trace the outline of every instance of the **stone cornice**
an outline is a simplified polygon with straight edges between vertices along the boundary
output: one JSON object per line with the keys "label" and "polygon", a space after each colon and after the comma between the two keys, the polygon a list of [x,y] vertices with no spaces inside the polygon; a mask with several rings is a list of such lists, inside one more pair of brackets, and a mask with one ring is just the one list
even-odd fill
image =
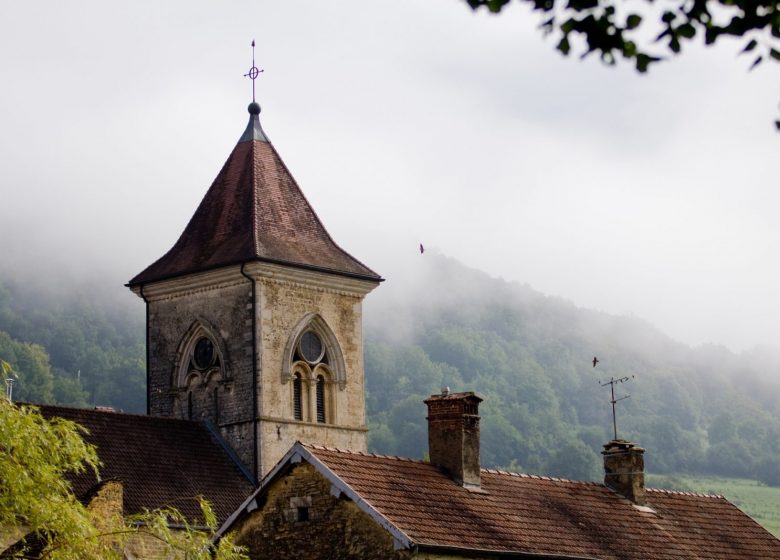
{"label": "stone cornice", "polygon": [[[244,265],[244,272],[254,279],[260,281],[271,281],[276,283],[342,295],[362,298],[378,286],[380,282],[354,278],[257,261]],[[235,265],[137,286],[130,287],[132,291],[141,297],[141,291],[143,287],[143,297],[151,301],[165,300],[192,294],[248,283],[247,278],[241,274],[241,266]]]}
{"label": "stone cornice", "polygon": [[244,271],[256,280],[268,280],[283,284],[312,289],[320,291],[356,297],[363,297],[379,285],[378,281],[366,280],[321,272],[290,267],[258,261],[245,264]]}
{"label": "stone cornice", "polygon": [[[241,267],[237,265],[184,276],[143,285],[143,296],[150,301],[164,300],[200,292],[208,291],[243,284],[249,285],[248,280],[241,273]],[[132,291],[141,297],[141,285],[131,287]]]}

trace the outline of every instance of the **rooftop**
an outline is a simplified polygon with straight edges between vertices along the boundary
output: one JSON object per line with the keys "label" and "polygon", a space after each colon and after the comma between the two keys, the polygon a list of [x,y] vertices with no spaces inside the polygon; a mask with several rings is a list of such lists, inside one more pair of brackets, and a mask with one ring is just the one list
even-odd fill
{"label": "rooftop", "polygon": [[381,277],[338,246],[330,236],[287,168],[261,128],[259,120],[260,106],[253,102],[249,107],[250,119],[246,129],[176,243],[167,253],[131,280],[128,285],[133,286],[216,268],[254,261],[262,261],[327,272],[381,282]]}
{"label": "rooftop", "polygon": [[[205,425],[199,422],[85,409],[40,405],[40,411],[46,418],[59,417],[76,422],[90,432],[84,438],[97,447],[98,456],[103,464],[100,470],[101,479],[117,479],[123,483],[124,513],[131,514],[166,506],[174,506],[191,520],[200,520],[199,495],[209,501],[220,521],[226,519],[255,487],[230,457]],[[72,477],[75,494],[83,500],[99,482],[91,471]]]}

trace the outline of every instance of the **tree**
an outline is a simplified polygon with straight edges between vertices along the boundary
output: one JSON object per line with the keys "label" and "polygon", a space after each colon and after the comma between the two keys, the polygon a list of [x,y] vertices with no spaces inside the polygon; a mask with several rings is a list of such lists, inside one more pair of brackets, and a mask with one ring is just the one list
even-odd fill
{"label": "tree", "polygon": [[[541,27],[545,33],[555,35],[558,40],[556,48],[566,56],[572,51],[572,38],[579,37],[585,42],[582,58],[596,51],[605,63],[612,65],[621,57],[633,62],[638,72],[646,72],[651,65],[664,59],[664,50],[676,55],[681,52],[684,42],[693,40],[699,34],[703,34],[705,44],[710,45],[726,37],[737,37],[746,39],[741,53],[750,53],[752,57],[751,70],[766,59],[780,60],[780,0],[678,0],[655,6],[651,0],[631,6],[612,0],[542,0],[521,0],[532,5],[533,9],[544,15]],[[466,0],[473,9],[485,8],[494,13],[500,12],[511,0]],[[665,44],[661,49],[645,45],[640,37],[655,37],[654,45]],[[656,20],[651,24],[644,23],[646,18]],[[780,131],[780,119],[775,124]]]}
{"label": "tree", "polygon": [[[132,538],[144,537],[160,542],[166,552],[179,557],[196,560],[216,558],[220,560],[239,560],[247,557],[227,538],[212,546],[211,538],[216,530],[216,518],[207,503],[201,503],[208,531],[196,531],[179,512],[171,508],[147,512],[125,519],[121,515],[107,516],[82,504],[73,493],[65,475],[92,470],[98,473],[99,461],[95,448],[82,439],[83,428],[65,419],[45,419],[35,407],[14,405],[5,399],[0,399],[0,537],[0,542],[14,544],[5,550],[0,549],[0,558],[22,558],[47,560],[104,559],[110,560],[122,558],[122,546]],[[170,526],[183,527],[173,532]]]}

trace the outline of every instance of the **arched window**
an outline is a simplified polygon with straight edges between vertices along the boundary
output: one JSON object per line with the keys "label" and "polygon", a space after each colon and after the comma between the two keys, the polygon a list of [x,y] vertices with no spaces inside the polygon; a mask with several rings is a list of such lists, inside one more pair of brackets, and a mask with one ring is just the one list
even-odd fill
{"label": "arched window", "polygon": [[295,373],[293,381],[293,398],[294,418],[297,420],[303,420],[302,393],[302,381],[300,373]]}
{"label": "arched window", "polygon": [[215,424],[219,424],[219,397],[220,384],[228,380],[226,365],[229,361],[224,342],[218,335],[218,331],[203,319],[198,319],[192,323],[182,337],[178,345],[176,361],[172,372],[171,387],[174,391],[175,406],[182,418],[207,420]]}
{"label": "arched window", "polygon": [[325,380],[322,375],[318,375],[316,381],[316,415],[318,423],[326,423],[325,396]]}
{"label": "arched window", "polygon": [[340,347],[333,332],[318,314],[308,314],[298,324],[293,331],[285,349],[282,383],[291,381],[292,411],[293,418],[300,421],[322,424],[338,424],[337,396],[334,391],[345,389],[346,384],[345,365]]}

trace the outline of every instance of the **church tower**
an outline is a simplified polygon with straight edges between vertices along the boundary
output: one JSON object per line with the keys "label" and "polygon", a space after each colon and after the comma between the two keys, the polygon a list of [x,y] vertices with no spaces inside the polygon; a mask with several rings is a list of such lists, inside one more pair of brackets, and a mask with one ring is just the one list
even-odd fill
{"label": "church tower", "polygon": [[177,242],[166,254],[131,280],[127,285],[147,303],[147,409],[151,415],[206,421],[227,442],[258,480],[271,469],[296,440],[355,450],[367,450],[362,337],[362,299],[382,281],[381,277],[340,248],[329,235],[260,126],[260,106],[253,101],[247,127]]}

